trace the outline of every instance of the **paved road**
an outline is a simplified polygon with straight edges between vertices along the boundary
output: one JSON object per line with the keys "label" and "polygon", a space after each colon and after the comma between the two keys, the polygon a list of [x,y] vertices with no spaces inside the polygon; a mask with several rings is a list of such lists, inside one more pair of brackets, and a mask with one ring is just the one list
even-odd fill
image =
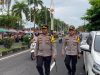
{"label": "paved road", "polygon": [[[35,61],[31,61],[30,56],[30,52],[28,51],[23,53],[22,53],[16,56],[1,60],[0,61],[0,75],[38,75],[38,73],[35,66],[35,64],[36,66]],[[67,75],[67,71],[64,64],[63,59],[64,61],[64,57],[61,57],[61,56],[60,52],[62,44],[58,44],[57,47],[58,52],[57,63],[57,67],[58,69],[56,73],[56,68],[54,67],[51,72],[51,75]],[[81,62],[83,62],[82,58],[78,60],[77,68],[77,72],[76,75],[85,75],[84,71],[82,67],[83,63]]]}
{"label": "paved road", "polygon": [[[57,44],[58,55],[57,60],[57,64],[58,68],[57,66],[58,70],[56,73],[56,68],[55,66],[51,73],[51,75],[67,75],[67,70],[64,64],[64,58],[66,57],[62,57],[61,54],[61,50],[62,44]],[[76,75],[86,75],[83,69],[83,59],[82,56],[79,60],[78,58],[77,69]]]}

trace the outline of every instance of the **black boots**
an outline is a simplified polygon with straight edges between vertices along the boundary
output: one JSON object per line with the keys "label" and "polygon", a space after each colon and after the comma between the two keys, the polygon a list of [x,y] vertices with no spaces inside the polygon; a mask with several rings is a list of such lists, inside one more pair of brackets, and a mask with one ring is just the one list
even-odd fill
{"label": "black boots", "polygon": [[68,75],[75,75],[75,72],[70,72],[69,70]]}
{"label": "black boots", "polygon": [[68,75],[71,75],[71,71],[68,71]]}

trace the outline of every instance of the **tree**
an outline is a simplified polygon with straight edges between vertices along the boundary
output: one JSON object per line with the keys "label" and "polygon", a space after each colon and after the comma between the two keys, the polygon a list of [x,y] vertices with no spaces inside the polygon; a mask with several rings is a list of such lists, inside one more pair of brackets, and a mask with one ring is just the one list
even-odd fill
{"label": "tree", "polygon": [[[42,9],[38,10],[37,14],[36,15],[36,23],[40,26],[46,24],[46,21],[49,26],[50,24],[50,19],[51,21],[50,16],[50,10],[49,12],[48,8],[44,7]],[[47,19],[46,17],[47,15]]]}
{"label": "tree", "polygon": [[7,14],[9,15],[10,10],[11,0],[7,0],[5,1],[7,8]]}
{"label": "tree", "polygon": [[28,4],[30,5],[34,4],[34,7],[38,7],[38,5],[43,6],[43,4],[42,0],[27,0]]}
{"label": "tree", "polygon": [[[30,11],[31,21],[34,21],[34,29],[35,27],[35,22],[36,18],[35,20],[37,12],[38,8],[36,8],[40,5],[42,8],[43,4],[42,0],[27,0],[29,6],[33,4],[34,4],[34,7],[30,9]],[[31,13],[31,11],[32,11],[32,12]]]}
{"label": "tree", "polygon": [[54,30],[57,31],[65,31],[63,32],[67,31],[68,27],[68,25],[64,22],[58,19],[54,19]]}
{"label": "tree", "polygon": [[22,2],[21,3],[17,2],[16,1],[15,5],[12,6],[12,15],[16,16],[22,19],[22,11],[25,15],[27,20],[29,19],[29,10],[28,5]]}
{"label": "tree", "polygon": [[[51,21],[49,8],[45,7],[41,8],[43,9],[38,10],[36,17],[36,24],[40,26],[38,27],[40,27],[45,24],[49,25],[49,31],[51,28]],[[59,20],[59,19],[54,18],[54,30],[56,31],[60,31],[61,29],[65,31],[66,30],[67,30],[68,25],[64,22]]]}
{"label": "tree", "polygon": [[[0,27],[7,28],[13,28],[17,29],[19,26],[18,22],[20,19],[19,18],[15,16],[10,16],[10,14],[8,18],[8,15],[0,15]],[[21,27],[22,27],[22,26],[21,25]]]}
{"label": "tree", "polygon": [[91,3],[91,8],[87,10],[85,17],[82,17],[83,20],[87,20],[89,23],[87,25],[88,31],[96,30],[100,30],[100,0],[89,0],[90,5]]}
{"label": "tree", "polygon": [[29,20],[29,10],[28,5],[23,2],[19,3],[20,2],[16,2],[15,5],[12,6],[12,15],[15,16],[19,17],[20,19],[20,21],[18,22],[20,26],[19,27],[23,26],[22,25],[22,21],[23,23],[22,18],[22,13],[24,13],[26,17],[27,20]]}

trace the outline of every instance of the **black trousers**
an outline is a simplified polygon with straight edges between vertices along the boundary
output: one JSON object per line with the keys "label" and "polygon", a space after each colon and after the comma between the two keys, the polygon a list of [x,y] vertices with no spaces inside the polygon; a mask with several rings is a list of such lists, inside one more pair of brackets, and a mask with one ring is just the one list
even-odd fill
{"label": "black trousers", "polygon": [[68,70],[68,72],[69,72],[73,75],[75,75],[76,69],[77,59],[77,55],[66,55],[64,62],[65,62],[65,65]]}
{"label": "black trousers", "polygon": [[42,56],[37,56],[37,60],[36,63],[37,61],[37,66],[36,67],[40,75],[44,75],[43,69],[43,65],[45,69],[45,75],[50,75],[50,68],[51,60],[51,56],[44,57]]}

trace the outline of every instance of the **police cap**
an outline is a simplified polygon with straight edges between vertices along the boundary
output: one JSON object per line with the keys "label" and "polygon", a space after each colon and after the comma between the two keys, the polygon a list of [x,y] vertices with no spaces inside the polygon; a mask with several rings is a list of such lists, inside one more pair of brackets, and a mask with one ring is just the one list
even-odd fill
{"label": "police cap", "polygon": [[75,30],[75,28],[72,24],[69,28],[69,30]]}
{"label": "police cap", "polygon": [[44,25],[40,28],[44,29],[48,29],[48,25]]}

